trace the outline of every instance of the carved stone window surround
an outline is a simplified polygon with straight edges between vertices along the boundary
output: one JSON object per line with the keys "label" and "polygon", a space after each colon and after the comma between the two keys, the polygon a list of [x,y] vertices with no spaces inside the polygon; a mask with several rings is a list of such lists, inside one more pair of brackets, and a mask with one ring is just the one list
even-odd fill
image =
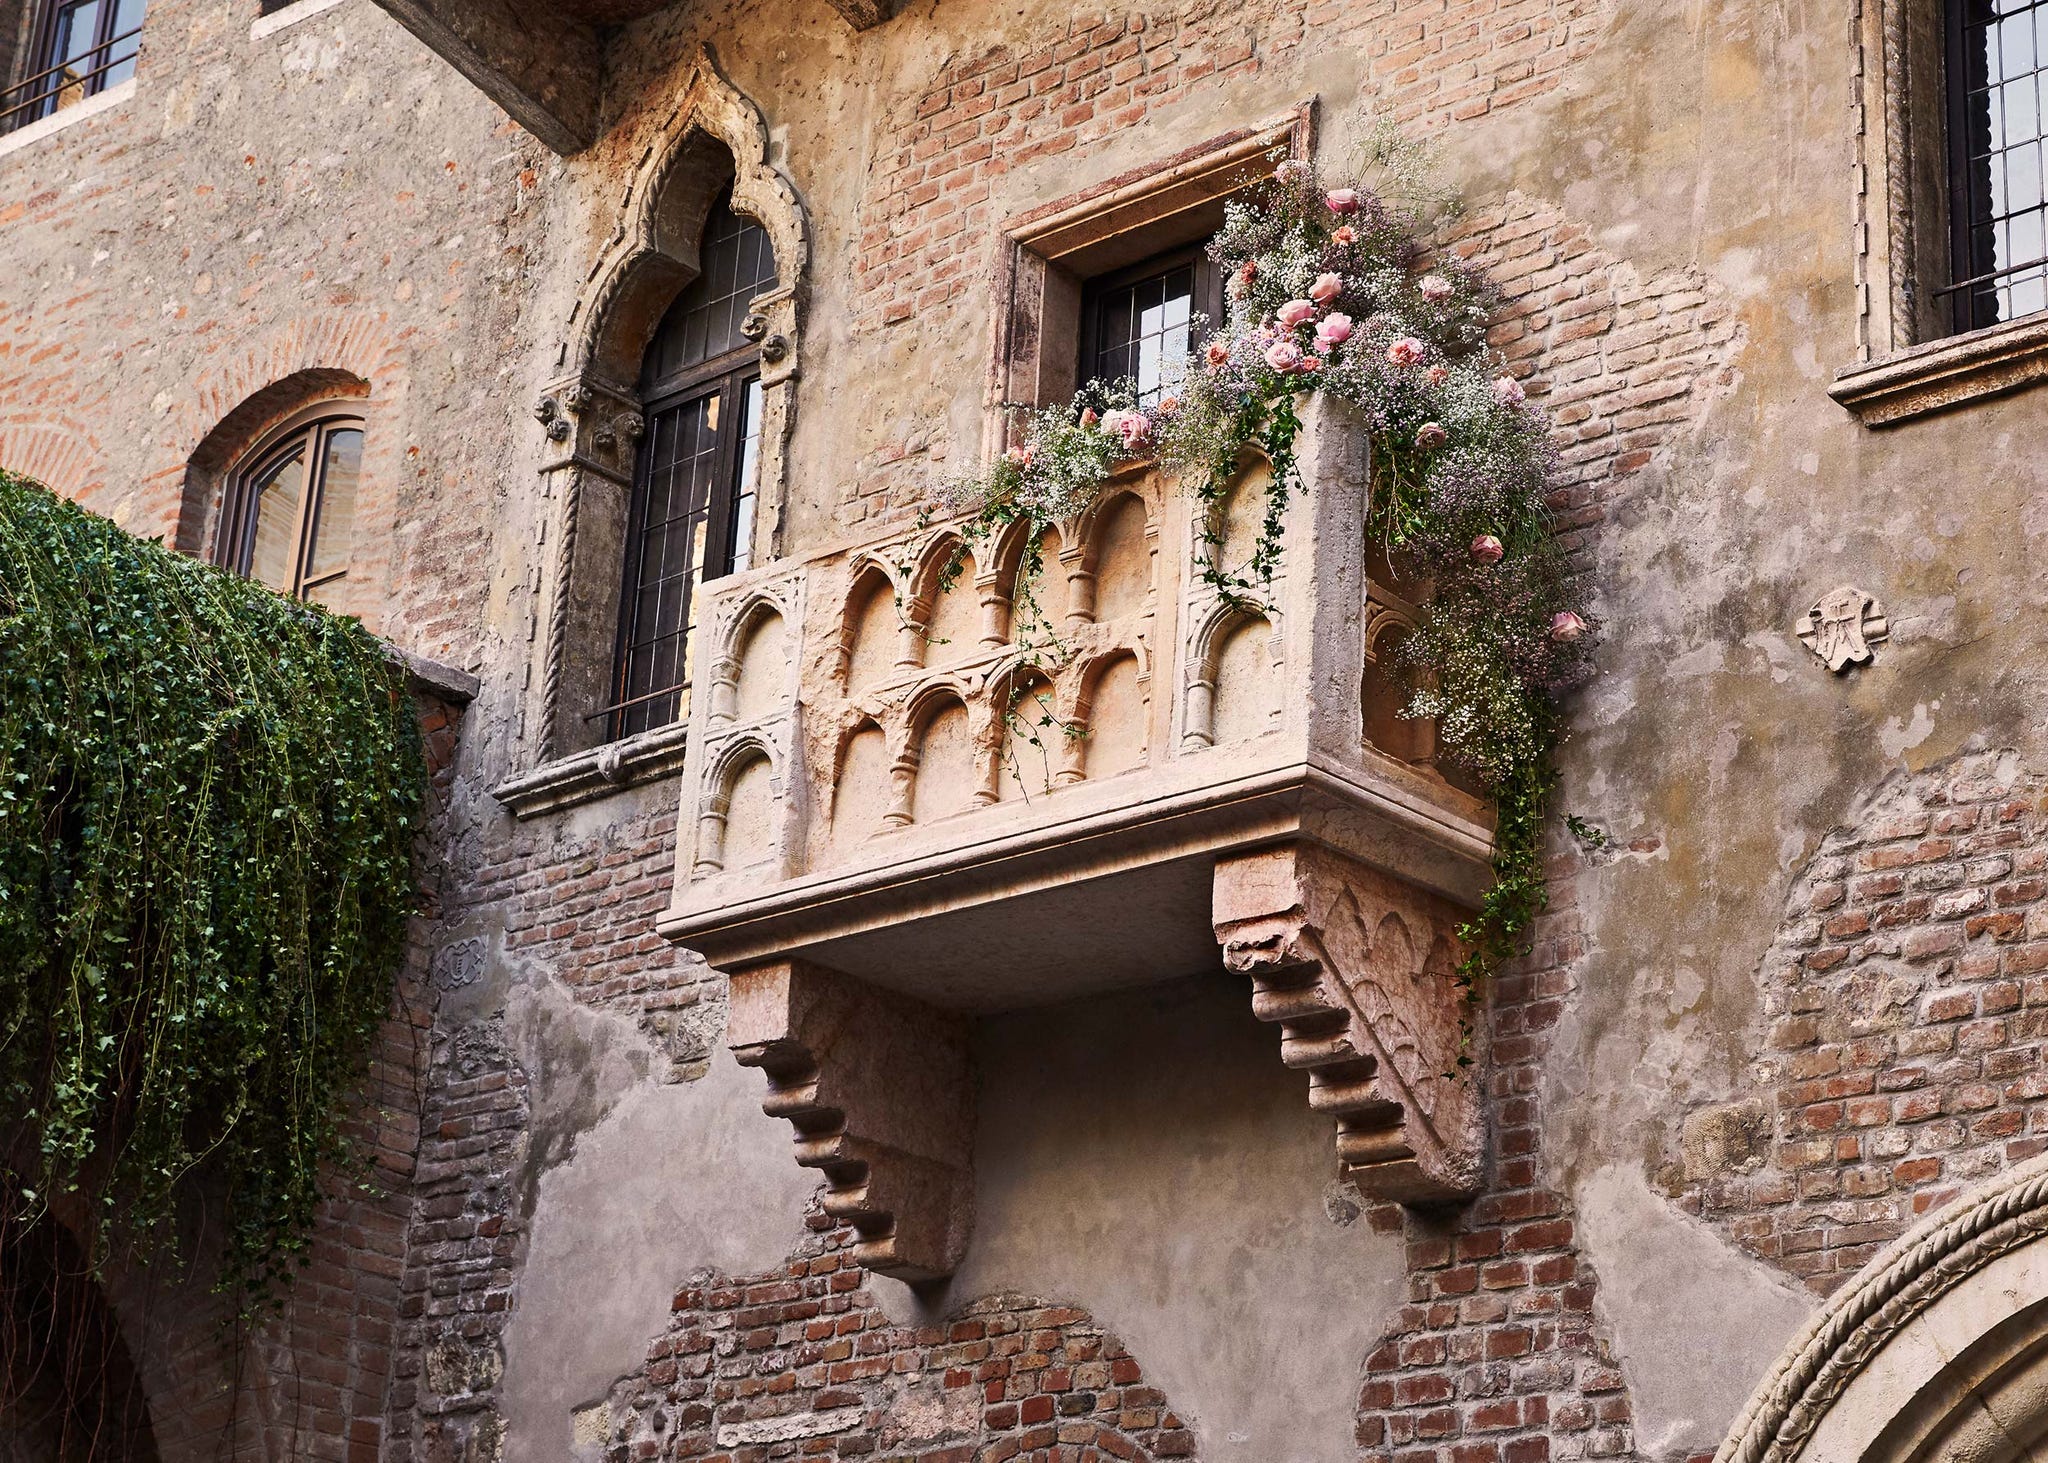
{"label": "carved stone window surround", "polygon": [[1077,385],[1082,284],[1086,280],[1214,233],[1228,197],[1272,172],[1277,148],[1296,158],[1308,157],[1314,141],[1315,102],[1312,98],[1278,117],[1198,143],[1173,157],[1012,216],[1003,223],[997,253],[990,368],[985,399],[991,424],[983,439],[991,456],[1006,447],[1017,408],[1048,404],[1069,397]]}
{"label": "carved stone window surround", "polygon": [[2026,388],[2048,377],[2048,314],[2029,316],[1966,334],[1950,335],[1932,291],[1949,277],[1943,61],[1937,0],[1854,0],[1851,28],[1856,81],[1851,121],[1856,142],[1853,218],[1858,309],[1855,363],[1841,370],[1829,387],[1829,395],[1871,427],[1886,426]]}
{"label": "carved stone window surround", "polygon": [[661,123],[623,195],[619,220],[570,317],[560,355],[566,369],[540,391],[533,411],[543,442],[540,471],[544,512],[530,589],[534,604],[533,653],[523,710],[534,765],[505,783],[498,793],[522,817],[674,773],[684,760],[681,723],[601,748],[607,724],[591,715],[610,698],[628,514],[637,445],[645,427],[637,385],[642,355],[665,309],[697,273],[697,241],[714,200],[730,185],[730,207],[765,228],[774,249],[777,285],[754,297],[744,333],[759,344],[762,400],[752,561],[764,565],[780,553],[793,393],[801,367],[801,331],[809,242],[806,216],[792,184],[770,161],[767,127],[757,108],[723,77],[709,51],[703,49],[680,99]]}

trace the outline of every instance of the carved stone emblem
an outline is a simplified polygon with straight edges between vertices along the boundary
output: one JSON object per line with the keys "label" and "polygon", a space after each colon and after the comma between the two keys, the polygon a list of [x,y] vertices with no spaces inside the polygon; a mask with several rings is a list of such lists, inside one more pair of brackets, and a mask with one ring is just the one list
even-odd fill
{"label": "carved stone emblem", "polygon": [[1844,585],[1829,592],[1800,617],[1794,626],[1799,639],[1834,672],[1842,672],[1854,665],[1867,664],[1873,659],[1873,646],[1888,637],[1888,624],[1881,604],[1874,596],[1856,587]]}

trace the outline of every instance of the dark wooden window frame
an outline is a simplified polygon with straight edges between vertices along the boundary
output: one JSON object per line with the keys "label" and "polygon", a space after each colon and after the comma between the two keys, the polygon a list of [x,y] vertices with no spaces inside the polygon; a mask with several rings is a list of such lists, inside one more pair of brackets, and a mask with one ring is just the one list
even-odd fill
{"label": "dark wooden window frame", "polygon": [[[646,394],[646,420],[721,396],[721,415],[734,429],[719,428],[706,515],[706,536],[700,584],[733,572],[743,450],[751,431],[759,425],[746,419],[750,387],[761,377],[759,348],[750,344],[674,373],[653,385]],[[629,651],[635,642],[642,539],[649,494],[647,489],[657,434],[649,429],[639,443],[625,541],[628,547],[622,574],[617,644],[614,651],[613,702],[590,715],[608,717],[607,740],[616,740],[631,733],[627,725],[631,712],[640,705],[688,690],[690,680],[628,695],[631,669]],[[681,612],[682,623],[688,625],[688,598]]]}
{"label": "dark wooden window frame", "polygon": [[212,562],[247,578],[255,547],[256,483],[297,448],[306,452],[306,480],[293,533],[294,550],[292,583],[284,592],[295,598],[306,599],[311,591],[344,578],[350,570],[347,564],[316,579],[308,579],[325,491],[327,442],[337,431],[354,430],[368,435],[364,417],[329,402],[305,408],[265,434],[231,471],[223,497]]}
{"label": "dark wooden window frame", "polygon": [[[2040,268],[2048,259],[2048,248],[2038,258],[1980,270],[1973,245],[1978,190],[1971,170],[1987,160],[1973,160],[1970,153],[1969,104],[1968,0],[1943,0],[1942,37],[1945,124],[1949,281],[1935,292],[1946,301],[1952,332],[1961,334],[1998,324],[1996,291],[2000,281]],[[2038,53],[2032,77],[2038,78],[2048,65]],[[1987,319],[1979,306],[1988,293],[1992,303]],[[2037,0],[2016,13],[2031,14],[2044,0]],[[1996,161],[2005,149],[1999,149],[1989,161]]]}
{"label": "dark wooden window frame", "polygon": [[[1206,318],[1206,332],[1220,328],[1225,318],[1221,273],[1206,254],[1206,239],[1172,248],[1122,268],[1085,280],[1082,289],[1078,338],[1080,353],[1076,378],[1085,384],[1099,379],[1101,308],[1105,296],[1192,265],[1194,271],[1191,312]],[[1200,340],[1205,330],[1191,330],[1191,346]]]}
{"label": "dark wooden window frame", "polygon": [[[53,78],[77,61],[57,61],[52,56],[60,16],[69,0],[41,0],[29,34],[27,72],[0,94],[0,136],[56,113],[59,109],[52,104],[62,88],[50,84]],[[103,0],[91,48],[82,59],[91,61],[79,82],[86,98],[106,90],[106,72],[137,59],[142,20],[127,32],[113,33],[120,9],[119,0]]]}

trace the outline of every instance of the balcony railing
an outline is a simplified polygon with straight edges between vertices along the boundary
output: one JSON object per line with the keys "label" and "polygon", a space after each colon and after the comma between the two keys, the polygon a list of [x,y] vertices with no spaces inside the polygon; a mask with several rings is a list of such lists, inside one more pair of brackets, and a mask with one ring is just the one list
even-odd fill
{"label": "balcony railing", "polygon": [[0,92],[0,136],[60,111],[100,92],[131,74],[139,49],[140,25],[78,56],[43,69]]}

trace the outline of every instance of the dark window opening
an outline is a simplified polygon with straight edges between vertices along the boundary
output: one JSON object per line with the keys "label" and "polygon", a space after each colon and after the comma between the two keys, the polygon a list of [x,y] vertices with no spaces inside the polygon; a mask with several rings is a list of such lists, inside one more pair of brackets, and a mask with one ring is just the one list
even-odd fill
{"label": "dark window opening", "polygon": [[248,465],[235,473],[225,494],[215,562],[291,597],[326,602],[347,573],[354,534],[364,441],[363,422],[355,417],[329,416],[289,427],[249,456]]}
{"label": "dark window opening", "polygon": [[669,308],[646,352],[641,385],[648,423],[638,456],[629,512],[613,705],[604,709],[613,740],[668,724],[686,714],[691,680],[697,585],[749,567],[762,411],[758,347],[743,330],[752,299],[776,283],[772,246],[763,228],[732,213],[724,198],[712,210],[699,251],[702,271]]}
{"label": "dark window opening", "polygon": [[133,76],[146,0],[53,0],[39,8],[33,24],[24,77],[0,94],[0,135],[54,114]]}
{"label": "dark window opening", "polygon": [[2048,0],[1948,0],[1946,22],[1951,283],[1937,292],[1951,312],[1957,332],[1979,329],[2048,308],[2048,196],[2044,196],[2044,118],[2048,104]]}
{"label": "dark window opening", "polygon": [[1178,249],[1090,281],[1083,290],[1080,375],[1083,383],[1134,381],[1140,405],[1155,405],[1183,377],[1188,355],[1203,333],[1221,323],[1223,312],[1218,274],[1199,245]]}

